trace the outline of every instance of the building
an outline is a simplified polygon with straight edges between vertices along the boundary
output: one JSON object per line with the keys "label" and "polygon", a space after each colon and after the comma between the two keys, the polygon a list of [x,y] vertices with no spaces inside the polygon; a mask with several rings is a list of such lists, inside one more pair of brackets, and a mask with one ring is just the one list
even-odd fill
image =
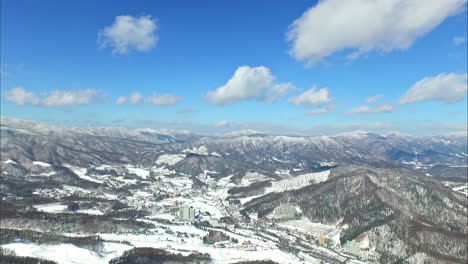
{"label": "building", "polygon": [[346,242],[343,248],[345,252],[349,254],[354,256],[359,257],[361,256],[361,247],[360,243],[353,241],[349,241],[347,242]]}
{"label": "building", "polygon": [[276,219],[291,219],[295,217],[296,215],[296,211],[295,207],[288,203],[286,204],[282,204],[274,209],[274,213],[273,218]]}
{"label": "building", "polygon": [[300,259],[305,261],[309,263],[316,264],[321,264],[322,262],[321,260],[310,255],[299,251],[298,256]]}
{"label": "building", "polygon": [[374,261],[378,261],[380,258],[380,254],[377,252],[373,250],[369,250],[369,248],[365,246],[364,246],[360,243],[353,240],[354,241],[349,241],[345,244],[343,248],[345,252],[349,254],[357,257],[364,260]]}
{"label": "building", "polygon": [[195,217],[195,209],[192,207],[182,207],[179,209],[178,216],[178,220],[181,221],[193,221]]}
{"label": "building", "polygon": [[328,244],[329,240],[328,238],[323,235],[320,235],[319,239],[318,240],[320,246],[326,246]]}

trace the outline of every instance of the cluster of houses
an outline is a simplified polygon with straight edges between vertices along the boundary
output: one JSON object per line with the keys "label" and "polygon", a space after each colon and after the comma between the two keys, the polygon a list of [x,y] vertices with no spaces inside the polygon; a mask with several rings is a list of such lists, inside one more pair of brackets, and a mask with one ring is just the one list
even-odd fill
{"label": "cluster of houses", "polygon": [[223,248],[234,248],[243,250],[248,251],[257,251],[257,247],[252,243],[249,241],[245,241],[241,243],[237,243],[230,241],[222,241],[220,242],[216,242],[213,244],[205,244],[206,247]]}

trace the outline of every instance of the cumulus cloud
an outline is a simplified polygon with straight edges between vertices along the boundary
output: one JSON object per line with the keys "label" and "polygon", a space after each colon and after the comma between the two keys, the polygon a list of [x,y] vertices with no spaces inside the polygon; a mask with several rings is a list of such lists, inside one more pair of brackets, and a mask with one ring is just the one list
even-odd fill
{"label": "cumulus cloud", "polygon": [[91,104],[95,98],[97,91],[90,89],[83,89],[85,90],[67,91],[63,91],[57,90],[51,91],[47,97],[42,100],[42,104],[45,106],[57,106],[76,105],[80,105]]}
{"label": "cumulus cloud", "polygon": [[194,113],[199,111],[198,109],[192,108],[184,108],[186,109],[182,109],[176,112],[179,114],[189,114]]}
{"label": "cumulus cloud", "polygon": [[424,101],[437,101],[446,104],[456,103],[464,99],[467,92],[467,74],[443,73],[433,77],[427,77],[417,82],[402,96],[400,98],[398,102],[401,104],[406,104]]}
{"label": "cumulus cloud", "polygon": [[126,102],[127,100],[127,98],[123,96],[119,97],[118,97],[116,101],[116,104],[122,104]]}
{"label": "cumulus cloud", "polygon": [[143,52],[146,52],[154,48],[158,40],[158,36],[156,34],[157,26],[156,21],[149,16],[145,16],[135,17],[127,15],[123,15],[121,16],[117,16],[113,24],[101,30],[98,35],[98,40],[102,47],[110,47],[115,54],[125,54],[132,50]]}
{"label": "cumulus cloud", "polygon": [[155,95],[151,96],[145,98],[142,94],[135,92],[137,93],[132,93],[128,98],[123,96],[119,97],[116,102],[116,104],[122,104],[127,102],[131,104],[150,104],[158,106],[163,106],[174,105],[181,101],[182,97],[170,94]]}
{"label": "cumulus cloud", "polygon": [[394,109],[392,105],[386,104],[384,105],[377,106],[375,107],[366,106],[361,106],[347,111],[348,114],[364,114],[383,113],[387,113],[394,112]]}
{"label": "cumulus cloud", "polygon": [[19,105],[35,105],[39,104],[39,98],[32,92],[28,91],[22,87],[17,87],[6,91],[5,94],[5,98],[9,101]]}
{"label": "cumulus cloud", "polygon": [[206,96],[207,100],[213,104],[218,106],[222,106],[228,104],[232,104],[242,100],[255,99],[262,102],[268,103],[272,103],[278,100],[295,88],[291,83],[283,83],[277,84],[275,81],[276,79],[268,68],[261,66],[257,67],[241,66],[236,71],[227,83],[213,91],[208,92]]}
{"label": "cumulus cloud", "polygon": [[365,103],[367,104],[371,104],[377,102],[381,97],[382,99],[383,95],[377,95],[370,97],[366,98]]}
{"label": "cumulus cloud", "polygon": [[134,104],[142,103],[144,100],[144,96],[139,93],[132,93],[129,97],[128,99],[129,103]]}
{"label": "cumulus cloud", "polygon": [[466,38],[462,36],[456,36],[458,37],[454,37],[453,40],[452,39],[454,45],[458,46],[463,44],[466,43]]}
{"label": "cumulus cloud", "polygon": [[215,124],[214,126],[218,128],[225,128],[230,126],[230,124],[228,120],[224,120],[220,121],[216,123]]}
{"label": "cumulus cloud", "polygon": [[51,107],[57,107],[71,105],[80,105],[91,104],[96,99],[97,95],[97,91],[92,89],[77,90],[71,91],[54,90],[48,93],[45,98],[40,98],[33,93],[21,87],[17,87],[9,90],[5,92],[5,98],[10,101],[19,105],[37,105]]}
{"label": "cumulus cloud", "polygon": [[333,105],[329,105],[324,107],[318,108],[306,113],[305,115],[310,116],[318,115],[327,113],[332,112],[335,110],[335,106]]}
{"label": "cumulus cloud", "polygon": [[314,87],[299,95],[291,98],[289,99],[288,102],[297,106],[302,105],[302,106],[313,107],[330,102],[332,100],[329,96],[329,92],[327,88],[323,88],[318,90],[317,89],[314,85]]}
{"label": "cumulus cloud", "polygon": [[429,1],[413,0],[394,0],[380,1],[358,0],[322,0],[302,14],[290,27],[286,37],[292,44],[290,54],[298,60],[304,61],[310,66],[337,52],[350,50],[348,58],[353,59],[374,50],[388,52],[395,50],[403,50],[408,48],[420,37],[428,33],[448,17],[456,14],[464,9],[466,0],[433,0]]}

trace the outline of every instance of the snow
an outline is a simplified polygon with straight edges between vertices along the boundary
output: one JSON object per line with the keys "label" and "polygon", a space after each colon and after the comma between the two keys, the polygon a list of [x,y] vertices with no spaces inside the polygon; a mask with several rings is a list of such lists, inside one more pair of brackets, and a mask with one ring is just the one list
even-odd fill
{"label": "snow", "polygon": [[53,204],[36,205],[34,206],[37,210],[49,213],[61,213],[67,210],[67,206],[60,203],[51,203]]}
{"label": "snow", "polygon": [[367,136],[368,132],[361,130],[354,130],[356,131],[349,132],[345,132],[337,134],[337,136],[348,137],[359,138],[363,138]]}
{"label": "snow", "polygon": [[335,162],[331,162],[324,161],[320,162],[320,165],[323,166],[334,166],[337,164]]}
{"label": "snow", "polygon": [[45,259],[56,261],[60,264],[83,264],[87,263],[100,264],[106,264],[113,258],[121,255],[126,250],[130,249],[131,246],[115,243],[104,243],[104,249],[98,253],[70,244],[50,245],[39,245],[31,243],[25,244],[19,243],[2,245],[2,247],[15,251],[18,256],[30,256]]}
{"label": "snow", "polygon": [[275,136],[273,140],[278,143],[294,144],[298,144],[300,143],[302,144],[309,143],[309,141],[307,138],[303,137],[282,136]]}
{"label": "snow", "polygon": [[210,174],[215,174],[219,173],[215,171],[205,170],[203,172],[205,178],[207,178],[207,175]]}
{"label": "snow", "polygon": [[163,214],[157,214],[149,216],[147,217],[150,219],[155,219],[153,218],[159,219],[163,219],[172,221],[176,219],[176,217],[174,215],[165,213],[161,213]]}
{"label": "snow", "polygon": [[239,199],[240,203],[244,205],[245,203],[249,202],[254,199],[260,197],[264,195],[262,194],[260,195],[256,195],[244,198],[241,198]]}
{"label": "snow", "polygon": [[271,192],[281,192],[299,189],[308,185],[312,183],[319,183],[327,180],[331,170],[324,171],[315,173],[310,173],[297,176],[293,178],[284,179],[277,182],[273,182],[273,186],[266,189],[266,193]]}
{"label": "snow", "polygon": [[466,184],[458,186],[452,188],[452,190],[466,195],[468,198],[468,183],[464,183]]}
{"label": "snow", "polygon": [[10,159],[7,160],[3,162],[6,164],[16,164],[18,163]]}
{"label": "snow", "polygon": [[318,237],[319,235],[323,235],[333,230],[336,227],[333,225],[329,225],[318,223],[311,222],[311,221],[306,218],[302,218],[304,219],[296,220],[291,220],[279,223],[278,225],[283,228],[291,230],[294,230],[301,233],[314,235],[314,236]]}
{"label": "snow", "polygon": [[200,199],[199,201],[198,199],[190,204],[193,206],[198,213],[199,209],[201,212],[209,212],[211,215],[211,217],[219,219],[220,218],[223,216],[223,213],[219,210],[217,205],[214,203],[213,202],[209,203],[209,201]]}
{"label": "snow", "polygon": [[115,179],[119,181],[132,184],[136,184],[137,180],[133,179],[126,179],[122,176],[117,177]]}
{"label": "snow", "polygon": [[159,156],[155,163],[158,165],[165,164],[170,165],[174,165],[183,160],[186,156],[185,154],[164,154],[160,156]]}
{"label": "snow", "polygon": [[170,170],[166,168],[165,167],[165,166],[161,167],[153,167],[152,170],[154,172],[159,176],[166,175],[170,175],[175,173],[175,171],[174,170]]}
{"label": "snow", "polygon": [[248,185],[254,182],[262,181],[270,179],[268,177],[260,173],[256,172],[248,172],[242,177],[241,184],[244,185]]}
{"label": "snow", "polygon": [[217,152],[212,152],[211,155],[214,156],[221,157],[221,155]]}
{"label": "snow", "polygon": [[[34,206],[37,210],[49,213],[72,213],[67,209],[67,205],[65,205],[61,203],[49,203],[51,204],[36,205]],[[82,209],[75,211],[78,213],[82,213],[92,215],[104,215],[102,214],[104,213],[99,210],[95,209]]]}
{"label": "snow", "polygon": [[[176,253],[189,254],[188,252],[179,252],[176,250],[184,250],[197,251],[203,253],[207,253],[211,255],[214,264],[230,263],[248,260],[265,260],[269,259],[281,263],[298,264],[302,263],[296,256],[287,253],[280,250],[274,246],[252,238],[248,237],[237,236],[228,232],[224,232],[235,238],[245,240],[250,240],[260,246],[257,247],[257,251],[249,251],[237,248],[222,248],[224,249],[204,246],[201,239],[185,238],[186,243],[180,242],[178,238],[173,236],[169,236],[163,233],[156,235],[133,235],[99,234],[102,238],[110,240],[126,240],[132,243],[132,245],[139,247],[143,247],[166,248],[171,247],[171,251]],[[189,233],[194,232],[206,232],[204,231],[191,229],[194,227],[186,226],[171,226],[171,229],[175,228],[177,231]]]}
{"label": "snow", "polygon": [[73,171],[76,175],[82,179],[93,182],[98,183],[103,183],[103,181],[95,179],[87,175],[86,174],[87,169],[85,168],[81,168],[65,164],[63,165]]}
{"label": "snow", "polygon": [[186,136],[191,134],[191,132],[187,130],[182,130],[164,129],[157,129],[144,128],[140,129],[136,129],[135,131],[140,132],[145,132],[157,134],[170,136],[175,137],[181,135]]}
{"label": "snow", "polygon": [[255,134],[259,134],[263,133],[255,130],[249,129],[244,129],[246,130],[242,130],[230,132],[225,134],[224,137],[234,137],[247,136]]}
{"label": "snow", "polygon": [[182,152],[187,153],[192,153],[202,155],[209,155],[208,149],[204,146],[199,146],[201,147],[196,148],[198,147],[194,147],[191,149],[186,149]]}
{"label": "snow", "polygon": [[145,179],[149,176],[150,172],[149,171],[145,169],[139,168],[134,167],[126,166],[127,170],[131,173],[133,173],[137,175],[139,177]]}
{"label": "snow", "polygon": [[49,172],[38,174],[29,174],[29,176],[38,176],[47,177],[51,176],[55,174],[55,171],[51,171]]}
{"label": "snow", "polygon": [[276,169],[275,174],[280,175],[288,175],[290,171],[285,169],[286,170],[277,170]]}
{"label": "snow", "polygon": [[99,210],[95,209],[81,209],[76,212],[90,215],[103,215],[103,212]]}
{"label": "snow", "polygon": [[272,159],[278,162],[285,163],[289,163],[289,161],[285,160],[281,160],[274,157]]}
{"label": "snow", "polygon": [[36,165],[44,167],[50,167],[51,165],[47,163],[39,161],[33,161],[33,164]]}

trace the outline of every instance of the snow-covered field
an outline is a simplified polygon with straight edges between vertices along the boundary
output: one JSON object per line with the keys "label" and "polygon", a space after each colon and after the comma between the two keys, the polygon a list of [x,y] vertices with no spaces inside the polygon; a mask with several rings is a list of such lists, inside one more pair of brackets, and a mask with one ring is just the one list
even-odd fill
{"label": "snow-covered field", "polygon": [[126,167],[129,172],[132,173],[136,174],[139,177],[145,179],[149,176],[150,172],[146,169],[139,168],[128,166]]}
{"label": "snow-covered field", "polygon": [[33,161],[33,164],[39,166],[46,167],[50,167],[51,165],[47,163],[38,161]]}
{"label": "snow-covered field", "polygon": [[63,165],[68,168],[81,178],[85,180],[97,183],[103,183],[103,181],[102,180],[98,180],[87,175],[86,174],[87,169],[85,168],[76,167],[71,165]]}
{"label": "snow-covered field", "polygon": [[[52,204],[35,205],[34,207],[39,211],[41,211],[49,213],[73,213],[67,210],[67,205],[65,205],[61,203],[50,203]],[[95,209],[80,209],[74,212],[92,215],[101,215],[104,213],[99,210]]]}
{"label": "snow-covered field", "polygon": [[132,246],[116,243],[104,243],[104,249],[98,253],[70,244],[50,245],[39,245],[31,243],[14,243],[3,245],[1,246],[8,249],[14,250],[17,255],[22,256],[30,256],[55,261],[61,264],[107,264],[111,259],[119,256],[126,250],[130,249]]}

